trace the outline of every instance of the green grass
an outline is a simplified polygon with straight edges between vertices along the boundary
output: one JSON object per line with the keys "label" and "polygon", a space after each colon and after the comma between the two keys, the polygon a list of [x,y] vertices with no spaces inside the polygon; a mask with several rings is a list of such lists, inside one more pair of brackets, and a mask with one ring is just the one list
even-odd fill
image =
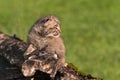
{"label": "green grass", "polygon": [[18,0],[0,0],[0,31],[1,31],[10,35],[15,34],[16,34],[22,39],[26,41],[27,32],[34,22],[40,17],[49,14],[53,14],[57,16],[58,16],[61,21],[61,27],[63,32],[62,34],[65,44],[67,52],[66,53],[66,57],[67,61],[75,64],[79,69],[80,70],[87,73],[91,73],[92,75],[104,78],[104,80],[119,80],[120,76],[120,0]]}

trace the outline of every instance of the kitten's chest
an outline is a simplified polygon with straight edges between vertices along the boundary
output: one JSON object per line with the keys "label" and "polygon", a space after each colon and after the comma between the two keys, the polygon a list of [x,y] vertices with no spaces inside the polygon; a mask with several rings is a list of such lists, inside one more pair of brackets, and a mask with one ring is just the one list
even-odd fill
{"label": "kitten's chest", "polygon": [[46,47],[47,45],[47,40],[43,38],[44,39],[40,38],[42,39],[37,38],[39,39],[35,42],[38,42],[35,44],[39,46],[38,47],[40,50]]}
{"label": "kitten's chest", "polygon": [[62,43],[60,39],[56,38],[54,39],[52,39],[47,42],[47,44],[46,51],[49,52],[57,52],[61,50],[62,48]]}

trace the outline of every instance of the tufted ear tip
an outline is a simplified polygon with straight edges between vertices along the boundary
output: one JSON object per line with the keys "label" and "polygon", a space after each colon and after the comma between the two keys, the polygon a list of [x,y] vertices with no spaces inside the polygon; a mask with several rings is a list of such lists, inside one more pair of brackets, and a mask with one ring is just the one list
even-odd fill
{"label": "tufted ear tip", "polygon": [[0,33],[1,34],[2,34],[1,30]]}

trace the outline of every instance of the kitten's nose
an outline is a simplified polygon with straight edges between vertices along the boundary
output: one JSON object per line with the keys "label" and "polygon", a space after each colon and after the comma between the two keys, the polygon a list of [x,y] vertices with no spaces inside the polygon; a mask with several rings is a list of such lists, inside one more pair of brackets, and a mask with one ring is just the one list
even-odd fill
{"label": "kitten's nose", "polygon": [[61,33],[61,30],[59,26],[56,27],[59,32]]}

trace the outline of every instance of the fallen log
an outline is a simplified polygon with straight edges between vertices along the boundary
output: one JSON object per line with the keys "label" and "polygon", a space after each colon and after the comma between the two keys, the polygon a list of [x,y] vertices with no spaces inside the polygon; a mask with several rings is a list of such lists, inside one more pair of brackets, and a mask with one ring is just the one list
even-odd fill
{"label": "fallen log", "polygon": [[[51,80],[50,74],[54,72],[54,70],[56,67],[57,59],[55,55],[56,54],[49,54],[41,52],[37,50],[33,51],[31,55],[27,56],[29,58],[25,58],[24,54],[28,46],[27,44],[15,36],[9,36],[2,33],[0,33],[0,54],[1,58],[0,63],[0,79],[3,80]],[[69,64],[66,64],[66,65],[59,69],[56,74],[54,80],[102,80],[102,79],[94,77],[88,74],[84,75]],[[34,75],[29,77],[24,77],[23,74],[27,74]],[[22,73],[21,71],[22,69]]]}

